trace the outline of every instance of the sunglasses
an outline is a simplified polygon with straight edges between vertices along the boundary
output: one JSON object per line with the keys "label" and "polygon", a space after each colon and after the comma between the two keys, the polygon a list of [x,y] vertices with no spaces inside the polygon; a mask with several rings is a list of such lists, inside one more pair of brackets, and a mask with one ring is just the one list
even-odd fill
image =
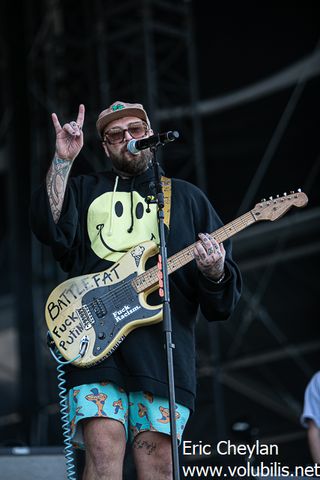
{"label": "sunglasses", "polygon": [[137,123],[132,123],[128,125],[128,128],[124,129],[117,127],[112,128],[104,132],[103,141],[110,144],[115,144],[122,143],[124,139],[125,133],[127,130],[133,139],[138,139],[144,137],[147,133],[149,129],[147,125],[143,122],[139,122]]}

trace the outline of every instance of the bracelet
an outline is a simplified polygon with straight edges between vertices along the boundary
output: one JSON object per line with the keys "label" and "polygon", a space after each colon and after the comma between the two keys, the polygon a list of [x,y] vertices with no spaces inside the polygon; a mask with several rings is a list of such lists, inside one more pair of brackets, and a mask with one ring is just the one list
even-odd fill
{"label": "bracelet", "polygon": [[217,280],[212,280],[215,284],[219,284],[224,280],[225,276],[225,272],[223,272],[223,273],[219,279]]}

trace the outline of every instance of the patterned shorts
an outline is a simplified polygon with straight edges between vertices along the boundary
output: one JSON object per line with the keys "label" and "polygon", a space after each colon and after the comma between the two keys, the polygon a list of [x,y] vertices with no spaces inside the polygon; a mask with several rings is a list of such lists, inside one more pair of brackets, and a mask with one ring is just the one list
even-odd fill
{"label": "patterned shorts", "polygon": [[[154,396],[150,393],[141,391],[126,393],[121,387],[109,382],[103,382],[77,386],[69,390],[69,418],[71,426],[72,442],[75,447],[83,449],[85,448],[80,420],[92,417],[102,417],[115,419],[122,423],[125,429],[127,440],[129,435],[131,443],[137,434],[144,431],[152,431],[159,432],[170,435],[170,427],[169,404],[168,399]],[[176,426],[178,442],[180,444],[183,432],[189,417],[190,410],[186,407],[176,403]]]}

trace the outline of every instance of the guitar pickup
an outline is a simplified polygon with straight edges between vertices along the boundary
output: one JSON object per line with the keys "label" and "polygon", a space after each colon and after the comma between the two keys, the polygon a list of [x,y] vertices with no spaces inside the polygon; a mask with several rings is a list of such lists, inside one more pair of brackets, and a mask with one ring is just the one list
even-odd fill
{"label": "guitar pickup", "polygon": [[99,298],[94,298],[92,302],[91,301],[91,305],[93,309],[95,314],[99,319],[103,317],[107,314],[107,310],[106,309],[103,301]]}
{"label": "guitar pickup", "polygon": [[87,305],[84,305],[84,306],[78,309],[77,310],[78,315],[83,325],[85,330],[89,330],[93,325],[95,322],[90,310]]}

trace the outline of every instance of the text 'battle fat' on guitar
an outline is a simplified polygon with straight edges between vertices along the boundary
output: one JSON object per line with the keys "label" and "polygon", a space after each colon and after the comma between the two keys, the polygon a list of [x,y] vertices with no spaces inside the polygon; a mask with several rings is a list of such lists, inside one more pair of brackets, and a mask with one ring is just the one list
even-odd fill
{"label": "text 'battle fat' on guitar", "polygon": [[[159,288],[159,270],[158,266],[145,270],[147,260],[158,253],[158,246],[150,240],[135,246],[126,253],[109,269],[96,273],[79,276],[66,280],[55,288],[48,297],[45,309],[46,322],[51,336],[58,350],[65,359],[80,367],[89,367],[100,362],[112,354],[130,332],[136,328],[160,322],[162,318],[162,305],[150,306],[147,301],[148,295]],[[211,233],[219,244],[254,223],[268,220],[273,221],[281,217],[292,207],[304,207],[308,202],[307,195],[300,190],[258,202],[253,209]],[[194,243],[168,258],[168,273],[170,274],[194,259]]]}

